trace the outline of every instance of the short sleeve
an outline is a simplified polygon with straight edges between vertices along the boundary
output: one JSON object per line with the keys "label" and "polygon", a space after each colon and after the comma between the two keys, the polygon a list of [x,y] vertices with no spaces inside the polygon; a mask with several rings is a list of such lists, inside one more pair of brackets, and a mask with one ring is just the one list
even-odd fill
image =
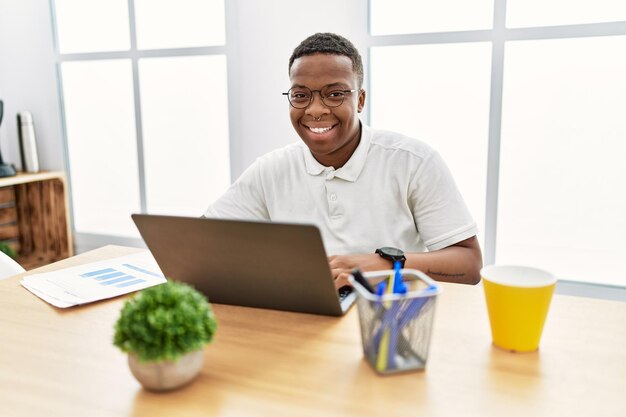
{"label": "short sleeve", "polygon": [[261,178],[261,167],[258,159],[231,185],[224,195],[212,203],[204,213],[204,217],[215,218],[225,218],[255,220],[269,220],[269,216],[263,190]]}
{"label": "short sleeve", "polygon": [[430,251],[441,249],[476,235],[477,227],[455,183],[451,173],[440,155],[433,151],[424,161],[414,175],[410,196],[416,227],[426,248]]}

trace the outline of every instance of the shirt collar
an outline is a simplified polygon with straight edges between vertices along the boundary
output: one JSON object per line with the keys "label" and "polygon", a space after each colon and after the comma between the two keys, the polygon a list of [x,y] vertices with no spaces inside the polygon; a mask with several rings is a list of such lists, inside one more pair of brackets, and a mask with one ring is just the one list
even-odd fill
{"label": "shirt collar", "polygon": [[360,174],[365,164],[371,139],[371,132],[369,128],[361,123],[361,136],[359,144],[350,158],[343,167],[336,170],[331,167],[324,166],[316,160],[304,143],[301,144],[305,147],[304,154],[305,163],[308,174],[316,176],[325,173],[333,173],[333,176],[347,181],[354,182]]}

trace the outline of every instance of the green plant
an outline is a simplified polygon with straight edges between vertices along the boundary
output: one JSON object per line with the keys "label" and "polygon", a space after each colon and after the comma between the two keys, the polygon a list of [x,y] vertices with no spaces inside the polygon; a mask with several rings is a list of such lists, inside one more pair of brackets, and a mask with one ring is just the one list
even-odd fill
{"label": "green plant", "polygon": [[14,248],[7,243],[5,242],[0,242],[0,251],[5,253],[7,255],[13,259],[17,259],[17,253]]}
{"label": "green plant", "polygon": [[121,311],[121,315],[115,325],[114,344],[124,352],[133,353],[143,362],[174,361],[187,353],[200,349],[212,340],[217,328],[217,321],[210,305],[206,298],[195,289],[185,284],[173,281],[169,281],[163,284],[145,289],[132,298],[126,301]]}

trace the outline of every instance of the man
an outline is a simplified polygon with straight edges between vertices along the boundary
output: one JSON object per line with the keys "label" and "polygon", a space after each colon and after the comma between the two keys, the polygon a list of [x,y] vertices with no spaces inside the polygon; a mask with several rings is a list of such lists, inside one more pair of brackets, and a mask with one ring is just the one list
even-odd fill
{"label": "man", "polygon": [[205,213],[205,217],[219,217],[312,223],[320,228],[337,288],[347,284],[347,276],[353,268],[358,267],[365,271],[391,269],[395,260],[403,260],[405,268],[420,269],[436,280],[474,284],[478,282],[482,260],[480,248],[476,238],[477,229],[447,168],[439,155],[426,144],[398,134],[371,129],[360,122],[358,115],[364,108],[366,93],[363,89],[363,68],[360,55],[351,42],[337,34],[318,33],[304,40],[294,51],[289,61],[290,90],[285,94],[289,100],[291,122],[301,141],[269,153],[257,159],[228,190],[225,195],[212,204]]}

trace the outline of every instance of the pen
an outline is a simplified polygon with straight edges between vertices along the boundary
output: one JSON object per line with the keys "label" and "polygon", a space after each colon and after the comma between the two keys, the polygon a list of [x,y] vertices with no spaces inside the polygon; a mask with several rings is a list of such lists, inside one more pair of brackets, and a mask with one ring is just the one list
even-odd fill
{"label": "pen", "polygon": [[406,294],[407,290],[406,285],[404,284],[400,270],[401,270],[401,262],[399,261],[395,261],[394,266],[394,291],[392,292],[399,294]]}
{"label": "pen", "polygon": [[[417,318],[420,313],[422,309],[432,298],[428,296],[426,297],[421,297],[411,300],[409,305],[403,313],[399,321],[399,329],[401,329],[408,325],[413,319]],[[437,286],[430,286],[424,290],[424,293],[432,292],[437,290]]]}
{"label": "pen", "polygon": [[[398,337],[400,328],[399,323],[401,319],[401,310],[406,300],[398,300],[393,302],[392,311],[392,316],[390,321],[388,324],[390,333],[386,369],[396,368],[396,359],[398,343]],[[407,288],[403,281],[401,270],[402,265],[400,261],[394,261],[394,294],[407,294]]]}
{"label": "pen", "polygon": [[[395,304],[394,302],[388,301],[383,303],[383,311],[385,312],[381,326],[383,333],[379,344],[378,355],[376,365],[377,370],[382,372],[387,369],[389,363],[388,359],[390,355],[394,355],[396,353],[390,351],[390,338],[395,335],[390,331],[394,329],[393,323],[395,313],[392,308]],[[395,286],[395,274],[393,274],[388,277],[388,284],[383,288],[384,294],[392,294],[396,291]],[[380,284],[384,285],[384,281]],[[379,292],[381,286],[379,286]]]}
{"label": "pen", "polygon": [[354,277],[355,281],[359,283],[361,285],[368,291],[373,294],[377,293],[376,292],[366,279],[363,276],[361,272],[358,268],[354,268],[352,272],[352,276]]}

